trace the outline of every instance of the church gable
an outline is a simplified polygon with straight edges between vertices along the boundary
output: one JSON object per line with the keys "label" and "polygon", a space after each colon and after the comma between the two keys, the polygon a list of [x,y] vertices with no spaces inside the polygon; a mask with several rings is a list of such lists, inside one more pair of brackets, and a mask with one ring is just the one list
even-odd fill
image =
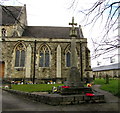
{"label": "church gable", "polygon": [[13,6],[15,7],[11,6],[2,6],[2,25],[5,26],[3,25],[7,26],[5,25],[11,25],[16,24],[14,23],[18,20],[16,19],[19,19],[19,16],[21,12],[22,8],[21,6]]}
{"label": "church gable", "polygon": [[[21,37],[25,27],[27,25],[26,10],[26,6],[1,6],[0,11],[1,9],[2,15],[1,29],[3,29],[3,27],[6,31],[6,36],[5,34],[4,38],[7,37],[14,37],[18,36],[16,37]],[[0,36],[4,36],[3,35],[1,30]]]}
{"label": "church gable", "polygon": [[2,6],[2,25],[13,25],[15,23],[16,19],[14,18],[18,18],[20,12],[22,7],[18,7],[8,6]]}

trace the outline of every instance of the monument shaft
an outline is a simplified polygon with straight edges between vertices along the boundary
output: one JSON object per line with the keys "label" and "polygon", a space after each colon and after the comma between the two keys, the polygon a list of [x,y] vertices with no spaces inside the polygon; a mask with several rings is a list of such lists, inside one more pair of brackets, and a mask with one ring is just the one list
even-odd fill
{"label": "monument shaft", "polygon": [[71,67],[77,67],[77,60],[76,47],[76,38],[74,37],[72,37],[71,44]]}

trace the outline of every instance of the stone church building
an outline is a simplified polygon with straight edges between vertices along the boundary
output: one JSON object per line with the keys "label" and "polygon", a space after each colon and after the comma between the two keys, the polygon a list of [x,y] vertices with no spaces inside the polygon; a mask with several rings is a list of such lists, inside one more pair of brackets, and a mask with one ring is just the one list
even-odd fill
{"label": "stone church building", "polygon": [[[3,79],[20,80],[31,80],[35,78],[36,82],[45,82],[51,80],[55,82],[62,82],[67,79],[66,78],[68,75],[71,65],[71,37],[69,37],[71,25],[70,27],[66,27],[44,26],[28,26],[27,23],[26,7],[25,5],[23,6],[2,6],[0,9],[2,20],[0,28],[1,32],[0,33],[0,49],[1,53],[0,64],[1,70],[0,74]],[[86,78],[86,75],[90,74],[90,52],[87,46],[87,40],[83,35],[82,30],[80,24],[79,27],[76,27],[77,35],[76,40],[77,66],[79,70],[81,75]]]}

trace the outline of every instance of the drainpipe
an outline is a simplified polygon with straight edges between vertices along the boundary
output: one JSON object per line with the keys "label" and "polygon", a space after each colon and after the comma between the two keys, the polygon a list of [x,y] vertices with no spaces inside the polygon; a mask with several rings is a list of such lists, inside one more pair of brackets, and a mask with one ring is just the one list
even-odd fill
{"label": "drainpipe", "polygon": [[36,72],[35,74],[36,66],[36,39],[34,42],[34,61],[33,74],[33,85],[35,82],[35,76]]}
{"label": "drainpipe", "polygon": [[83,67],[82,62],[82,42],[80,42],[80,61],[81,71],[80,69],[81,75],[81,81],[83,81],[83,72],[82,69],[83,71],[82,65]]}

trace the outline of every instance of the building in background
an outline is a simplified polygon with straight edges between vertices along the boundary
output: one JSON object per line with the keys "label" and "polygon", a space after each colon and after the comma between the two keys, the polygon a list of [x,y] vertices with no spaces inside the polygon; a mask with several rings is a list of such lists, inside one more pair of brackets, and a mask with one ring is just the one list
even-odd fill
{"label": "building in background", "polygon": [[[27,26],[26,6],[3,6],[1,7],[2,15],[2,23],[0,27],[1,33],[0,31],[0,35],[1,39],[0,39],[2,54],[0,61],[1,61],[1,65],[4,65],[2,69],[4,71],[4,75],[2,75],[4,79],[19,80],[31,80],[35,77],[36,82],[46,82],[52,80],[50,81],[57,82],[61,82],[65,80],[69,72],[71,64],[71,52],[70,47],[71,43],[71,39],[69,35],[70,27],[66,27],[44,26]],[[80,72],[84,77],[89,74],[90,74],[91,70],[90,69],[91,66],[90,61],[90,52],[87,46],[87,40],[83,35],[81,27],[79,26],[80,27],[76,27],[77,33],[76,44],[77,48],[76,46],[77,59],[78,63],[77,65]],[[49,22],[49,17],[48,20]]]}
{"label": "building in background", "polygon": [[96,62],[96,66],[92,67],[93,73],[95,75],[97,76],[95,77],[100,77],[98,76],[105,77],[106,75],[106,74],[110,76],[108,77],[120,77],[120,62],[119,55],[120,57],[119,50],[118,51],[119,47],[117,50],[117,47],[114,51],[110,52],[107,53],[102,55],[98,58],[97,59],[99,60],[94,59],[98,62]]}
{"label": "building in background", "polygon": [[91,69],[93,70],[93,74],[97,77],[105,77],[106,75],[110,75],[108,76],[113,78],[116,77],[120,77],[120,63],[116,63],[114,64],[108,65],[96,67]]}

